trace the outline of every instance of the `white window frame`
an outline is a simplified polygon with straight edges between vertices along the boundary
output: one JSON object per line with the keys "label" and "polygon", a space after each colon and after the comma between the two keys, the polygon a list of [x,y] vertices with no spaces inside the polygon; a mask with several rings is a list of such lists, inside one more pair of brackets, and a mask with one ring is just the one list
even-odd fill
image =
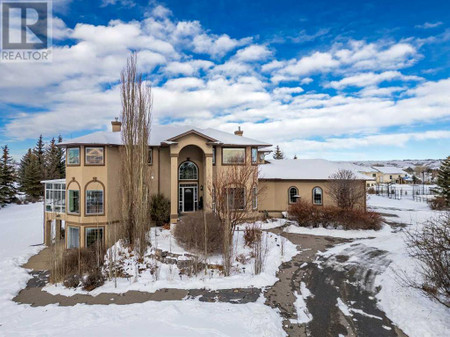
{"label": "white window frame", "polygon": [[[312,193],[312,199],[313,199],[312,201],[314,205],[323,205],[323,189],[321,187],[317,186],[313,188]],[[321,198],[320,199],[320,203],[317,203],[315,199],[315,194],[316,194],[315,192],[316,190],[320,190],[320,194]]]}
{"label": "white window frame", "polygon": [[288,202],[289,204],[293,204],[300,198],[293,198],[297,200],[293,200],[292,202],[291,195],[291,190],[293,189],[295,190],[295,194],[293,195],[298,195],[299,191],[297,187],[293,186],[291,186],[290,188],[289,186],[288,193]]}
{"label": "white window frame", "polygon": [[[104,215],[105,207],[105,197],[103,189],[89,189],[91,190],[86,190],[85,197],[85,211],[86,215]],[[88,203],[88,193],[90,192],[101,192],[102,194],[102,205],[101,212],[93,212],[95,213],[89,212]]]}

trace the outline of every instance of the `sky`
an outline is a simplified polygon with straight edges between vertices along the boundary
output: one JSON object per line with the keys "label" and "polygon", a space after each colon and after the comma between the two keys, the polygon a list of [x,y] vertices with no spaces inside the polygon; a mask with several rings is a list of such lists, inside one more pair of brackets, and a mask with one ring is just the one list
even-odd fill
{"label": "sky", "polygon": [[96,131],[109,129],[111,120],[120,115],[119,76],[131,51],[137,52],[139,69],[152,89],[153,98],[152,125],[181,124],[233,132],[240,125],[246,136],[279,145],[288,157],[346,160],[435,159],[450,156],[450,1],[327,1],[281,0],[275,1],[195,0],[140,1],[126,0],[77,1],[53,0],[53,60],[49,63],[0,63],[0,145],[8,144],[14,157],[19,160],[41,133],[46,141],[61,134],[65,140]]}

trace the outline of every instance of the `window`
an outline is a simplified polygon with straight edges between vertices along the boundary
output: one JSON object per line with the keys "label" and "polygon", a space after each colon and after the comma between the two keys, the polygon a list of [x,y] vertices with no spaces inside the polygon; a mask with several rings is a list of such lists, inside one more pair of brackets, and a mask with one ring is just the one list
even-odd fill
{"label": "window", "polygon": [[234,210],[244,210],[245,208],[245,189],[243,188],[228,188],[227,194],[228,204],[229,209]]}
{"label": "window", "polygon": [[102,147],[86,147],[85,150],[85,164],[88,165],[104,165],[104,148]]}
{"label": "window", "polygon": [[69,203],[68,213],[79,214],[80,212],[80,191],[78,190],[69,190],[68,193],[69,201],[68,199]]}
{"label": "window", "polygon": [[390,179],[392,179],[392,177],[394,176],[390,175]]}
{"label": "window", "polygon": [[80,148],[76,147],[77,148],[68,148],[67,151],[67,165],[80,165]]}
{"label": "window", "polygon": [[251,148],[251,163],[253,164],[257,164],[258,153],[258,149],[256,148]]}
{"label": "window", "polygon": [[104,209],[103,190],[87,190],[86,193],[86,214],[91,215],[99,214],[103,214],[104,213]]}
{"label": "window", "polygon": [[57,180],[50,183],[45,183],[45,212],[65,213],[65,197],[66,189],[65,191],[66,185],[61,181]]}
{"label": "window", "polygon": [[214,166],[216,163],[216,147],[213,147],[212,152],[213,156],[212,157],[212,162]]}
{"label": "window", "polygon": [[153,164],[153,149],[151,148],[149,148],[148,153],[148,164],[151,165]]}
{"label": "window", "polygon": [[245,148],[222,148],[222,163],[225,164],[245,164]]}
{"label": "window", "polygon": [[252,207],[254,210],[257,209],[258,205],[257,207],[257,187],[253,187],[252,192]]}
{"label": "window", "polygon": [[318,205],[322,205],[323,201],[323,192],[321,188],[319,187],[315,187],[313,190],[313,204]]}
{"label": "window", "polygon": [[68,228],[67,249],[75,248],[79,248],[79,227],[75,227],[69,226]]}
{"label": "window", "polygon": [[288,191],[289,201],[289,203],[295,203],[299,197],[298,193],[298,189],[295,187],[290,187]]}
{"label": "window", "polygon": [[374,177],[376,177],[376,174],[374,173],[371,175]]}
{"label": "window", "polygon": [[196,164],[190,161],[186,161],[181,164],[179,168],[179,180],[198,180],[198,169]]}
{"label": "window", "polygon": [[97,242],[101,244],[103,244],[104,231],[104,227],[97,227],[93,228],[87,228],[85,229],[86,235],[86,247],[90,247],[91,246]]}

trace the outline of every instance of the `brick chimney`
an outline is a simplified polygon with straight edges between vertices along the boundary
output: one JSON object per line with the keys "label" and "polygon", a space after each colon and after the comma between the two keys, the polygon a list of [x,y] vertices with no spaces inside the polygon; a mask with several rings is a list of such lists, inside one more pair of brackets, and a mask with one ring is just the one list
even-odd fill
{"label": "brick chimney", "polygon": [[239,136],[243,136],[243,131],[242,131],[240,126],[239,125],[238,130],[235,131],[234,134]]}
{"label": "brick chimney", "polygon": [[117,117],[114,119],[116,120],[111,122],[112,128],[112,132],[119,132],[121,131],[121,127],[122,123],[119,121]]}

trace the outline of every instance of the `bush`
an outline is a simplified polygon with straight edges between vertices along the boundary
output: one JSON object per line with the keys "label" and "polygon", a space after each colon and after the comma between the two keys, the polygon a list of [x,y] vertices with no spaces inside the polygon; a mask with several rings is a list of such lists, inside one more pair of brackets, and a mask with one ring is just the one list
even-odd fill
{"label": "bush", "polygon": [[367,193],[370,194],[376,194],[376,191],[374,187],[371,187],[367,189]]}
{"label": "bush", "polygon": [[[205,250],[205,229],[203,212],[194,212],[183,216],[175,227],[174,234],[177,243],[189,251],[194,252],[199,252],[203,253]],[[206,213],[207,233],[206,242],[207,240],[207,253],[221,253],[223,249],[223,242],[224,232],[221,224],[217,216],[212,213]]]}
{"label": "bush", "polygon": [[245,245],[249,247],[251,247],[257,242],[261,241],[261,238],[262,232],[260,228],[254,224],[250,225],[248,225],[244,230],[244,235]]}
{"label": "bush", "polygon": [[419,271],[422,276],[422,282],[410,279],[406,277],[407,284],[421,291],[427,296],[449,307],[450,307],[450,212],[446,212],[439,217],[426,222],[421,230],[407,232],[405,239],[408,249],[408,254],[412,257],[420,261],[420,267]]}
{"label": "bush", "polygon": [[381,228],[382,217],[378,213],[357,209],[344,209],[333,207],[316,206],[303,201],[299,201],[289,207],[289,217],[297,222],[301,227],[331,227],[336,228],[341,227],[346,230],[353,229],[370,229],[377,230]]}
{"label": "bush", "polygon": [[161,193],[157,193],[159,194],[152,195],[150,202],[150,211],[151,219],[156,222],[156,226],[161,226],[170,222],[170,200],[166,198]]}
{"label": "bush", "polygon": [[445,210],[447,207],[446,200],[445,198],[441,196],[437,196],[429,201],[429,206],[430,204],[431,209],[436,210]]}
{"label": "bush", "polygon": [[53,267],[51,271],[50,282],[54,283],[61,282],[67,287],[76,287],[80,285],[80,281],[85,290],[92,290],[95,284],[99,285],[103,284],[104,279],[102,273],[102,267],[104,263],[105,250],[103,246],[94,245],[88,248],[79,249],[59,250],[54,250],[54,260],[52,263]]}

